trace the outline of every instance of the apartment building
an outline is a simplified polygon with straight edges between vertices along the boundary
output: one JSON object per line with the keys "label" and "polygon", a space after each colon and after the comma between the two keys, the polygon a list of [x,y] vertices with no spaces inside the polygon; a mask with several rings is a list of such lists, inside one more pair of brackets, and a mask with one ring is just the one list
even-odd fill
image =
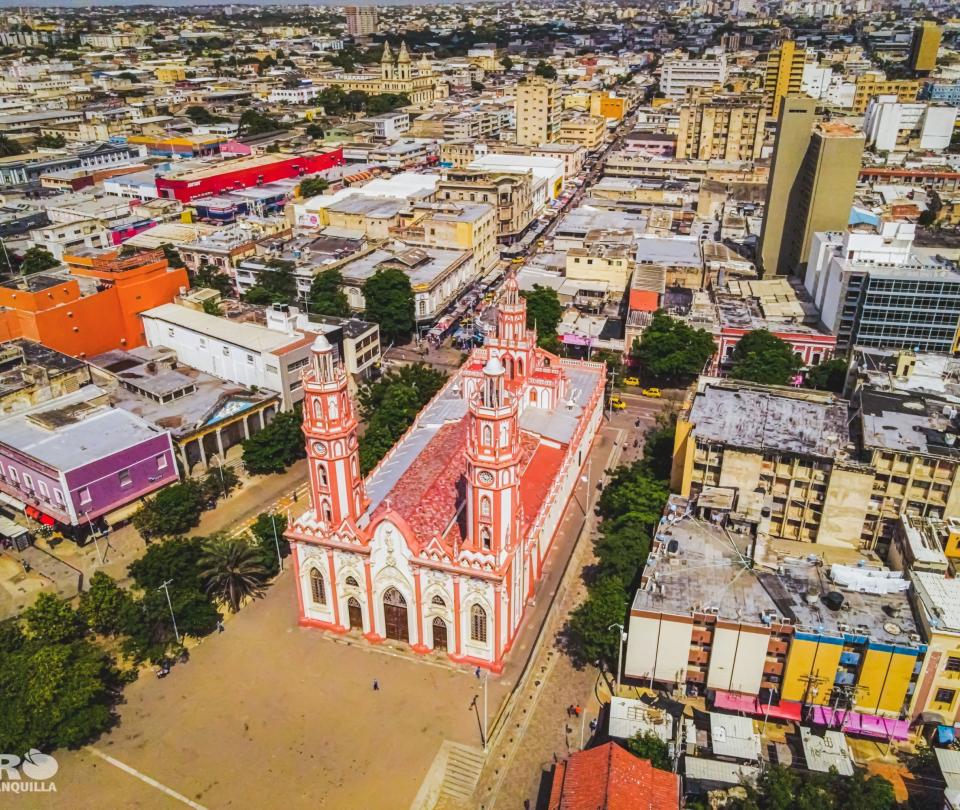
{"label": "apartment building", "polygon": [[916,76],[926,76],[935,70],[937,65],[937,58],[942,36],[942,29],[933,20],[924,20],[915,28],[911,43],[909,62],[910,68]]}
{"label": "apartment building", "polygon": [[487,203],[496,209],[497,239],[502,244],[510,244],[522,238],[534,220],[533,199],[533,171],[522,174],[472,169],[446,171],[443,179],[437,185],[436,196],[438,200]]}
{"label": "apartment building", "polygon": [[415,245],[471,250],[479,273],[485,273],[492,269],[499,257],[497,245],[497,210],[490,203],[446,202],[416,203],[402,213],[400,222],[391,235]]}
{"label": "apartment building", "polygon": [[940,151],[949,147],[954,131],[958,111],[956,107],[935,105],[922,102],[908,103],[899,102],[895,96],[875,96],[868,103],[864,121],[864,128],[867,145],[880,152],[917,150],[930,151]]}
{"label": "apartment building", "polygon": [[562,120],[556,139],[560,144],[581,146],[588,152],[593,152],[599,149],[604,143],[606,132],[606,119],[599,116],[567,116]]}
{"label": "apartment building", "polygon": [[684,55],[673,54],[665,56],[662,63],[660,85],[662,94],[669,99],[684,99],[690,90],[697,88],[711,90],[717,86],[722,86],[727,79],[727,65],[725,55],[720,54],[715,57],[700,59],[692,59]]}
{"label": "apartment building", "polygon": [[374,34],[378,31],[378,15],[376,6],[348,6],[344,8],[347,25],[347,33],[354,37],[365,37]]}
{"label": "apartment building", "polygon": [[898,79],[887,79],[883,73],[876,71],[871,71],[858,76],[855,83],[854,99],[851,111],[853,115],[864,115],[871,99],[876,96],[896,96],[898,101],[905,103],[911,103],[916,101],[920,90],[920,82],[916,80]]}
{"label": "apartment building", "polygon": [[821,320],[827,330],[836,335],[838,349],[845,350],[853,346],[880,348],[902,348],[949,353],[957,349],[960,324],[960,273],[953,263],[916,252],[913,248],[915,225],[904,222],[884,222],[878,227],[864,224],[842,231],[818,232],[813,235],[804,284],[821,314]]}
{"label": "apartment building", "polygon": [[815,124],[815,100],[788,96],[781,106],[759,246],[760,267],[763,275],[787,275],[795,273],[807,262],[813,232],[844,229],[849,219],[864,146],[864,136],[846,124],[826,122]]}
{"label": "apartment building", "polygon": [[706,97],[680,105],[675,157],[683,159],[739,161],[751,161],[760,158],[764,141],[764,129],[766,121],[766,110],[760,98],[753,99],[741,96]]}
{"label": "apartment building", "polygon": [[767,114],[778,117],[783,99],[789,95],[799,95],[803,93],[804,68],[807,63],[807,50],[791,40],[785,40],[779,47],[772,50],[767,54],[763,88],[767,103]]}
{"label": "apartment building", "polygon": [[530,154],[535,157],[544,157],[558,159],[563,162],[563,175],[565,180],[569,180],[577,176],[582,169],[586,158],[587,150],[579,144],[571,143],[555,143],[553,144],[543,144],[531,150]]}
{"label": "apartment building", "polygon": [[557,83],[538,76],[531,76],[516,86],[516,144],[532,146],[552,142],[557,140],[561,123],[562,104],[560,87]]}

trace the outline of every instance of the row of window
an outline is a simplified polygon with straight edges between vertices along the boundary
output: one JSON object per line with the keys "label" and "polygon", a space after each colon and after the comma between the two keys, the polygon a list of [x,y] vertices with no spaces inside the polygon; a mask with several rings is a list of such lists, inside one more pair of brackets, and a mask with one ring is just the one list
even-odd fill
{"label": "row of window", "polygon": [[[486,611],[480,604],[473,604],[470,609],[470,634],[471,640],[482,643],[487,642],[487,628],[488,620]],[[327,598],[324,578],[317,568],[313,568],[310,573],[311,597],[314,604],[322,606],[327,606]],[[441,607],[446,607],[444,600],[437,594],[432,598],[431,603]],[[346,577],[345,584],[349,586],[358,587],[357,581],[352,577]]]}

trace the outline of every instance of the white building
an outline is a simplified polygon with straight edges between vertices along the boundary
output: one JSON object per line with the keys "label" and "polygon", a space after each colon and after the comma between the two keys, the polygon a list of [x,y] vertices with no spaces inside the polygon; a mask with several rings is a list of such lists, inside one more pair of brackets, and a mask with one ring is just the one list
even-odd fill
{"label": "white building", "polygon": [[723,84],[727,76],[726,56],[721,54],[714,58],[691,59],[684,55],[671,55],[664,58],[662,66],[661,81],[661,90],[666,97],[672,99],[681,99],[686,97],[689,88],[711,88],[716,84]]}
{"label": "white building", "polygon": [[379,139],[393,140],[398,138],[410,129],[410,115],[405,112],[395,111],[369,117],[362,120],[373,125],[375,137]]}
{"label": "white building", "polygon": [[900,103],[895,95],[881,95],[871,99],[866,110],[864,125],[867,145],[879,151],[906,150],[917,147],[924,150],[941,150],[949,146],[957,116],[957,107],[935,106],[923,102],[911,103]]}
{"label": "white building", "polygon": [[812,98],[821,99],[825,97],[829,89],[833,76],[832,68],[810,63],[803,65],[803,70],[801,86],[801,91]]}
{"label": "white building", "polygon": [[164,346],[174,350],[181,362],[212,375],[251,388],[264,389],[281,394],[282,409],[288,410],[303,397],[301,371],[309,361],[311,344],[316,334],[295,330],[296,312],[289,313],[271,309],[267,310],[267,326],[250,323],[240,323],[178,304],[165,304],[141,313],[148,346]]}
{"label": "white building", "polygon": [[534,188],[541,183],[545,184],[546,198],[540,206],[534,205],[535,212],[550,200],[557,199],[562,192],[565,168],[563,159],[555,157],[540,157],[529,155],[489,153],[478,158],[468,165],[469,169],[522,174],[532,171]]}
{"label": "white building", "polygon": [[317,86],[307,84],[292,88],[275,88],[270,94],[268,101],[272,103],[305,104],[311,103],[321,93],[321,88]]}

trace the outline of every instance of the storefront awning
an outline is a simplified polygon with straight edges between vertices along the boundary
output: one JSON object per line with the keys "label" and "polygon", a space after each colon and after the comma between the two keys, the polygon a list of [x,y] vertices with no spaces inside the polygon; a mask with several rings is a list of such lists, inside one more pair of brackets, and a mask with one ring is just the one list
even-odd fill
{"label": "storefront awning", "polygon": [[846,733],[886,739],[907,739],[909,735],[909,723],[905,720],[898,720],[860,712],[839,710],[836,711],[829,707],[818,706],[813,709],[812,722],[816,724],[840,729]]}
{"label": "storefront awning", "polygon": [[715,709],[739,712],[756,716],[765,716],[770,718],[787,720],[797,722],[801,721],[801,703],[789,701],[782,701],[778,704],[762,702],[752,696],[717,690],[715,694],[713,705]]}

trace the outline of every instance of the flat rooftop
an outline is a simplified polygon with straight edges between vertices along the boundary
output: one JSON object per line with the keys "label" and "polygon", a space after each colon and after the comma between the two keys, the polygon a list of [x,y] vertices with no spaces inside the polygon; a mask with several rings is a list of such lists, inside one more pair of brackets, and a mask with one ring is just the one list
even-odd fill
{"label": "flat rooftop", "polygon": [[705,379],[695,397],[690,415],[697,438],[744,448],[785,452],[831,458],[842,452],[849,442],[847,401],[817,392],[793,392],[788,389],[721,383]]}
{"label": "flat rooftop", "polygon": [[919,395],[906,392],[882,391],[863,388],[854,399],[859,403],[858,412],[863,443],[866,448],[879,448],[907,453],[918,453],[954,459],[960,458],[960,446],[956,443],[960,430],[960,420],[948,400],[926,395]]}
{"label": "flat rooftop", "polygon": [[417,247],[408,247],[400,250],[378,248],[343,265],[341,271],[344,277],[351,280],[365,280],[373,276],[382,266],[401,267],[408,276],[413,287],[431,285],[455,265],[465,259],[471,252],[452,249]]}
{"label": "flat rooftop", "polygon": [[173,324],[242,348],[258,352],[272,352],[300,339],[300,335],[285,333],[252,323],[232,321],[222,317],[209,314],[180,305],[170,303],[145,311],[142,316]]}

